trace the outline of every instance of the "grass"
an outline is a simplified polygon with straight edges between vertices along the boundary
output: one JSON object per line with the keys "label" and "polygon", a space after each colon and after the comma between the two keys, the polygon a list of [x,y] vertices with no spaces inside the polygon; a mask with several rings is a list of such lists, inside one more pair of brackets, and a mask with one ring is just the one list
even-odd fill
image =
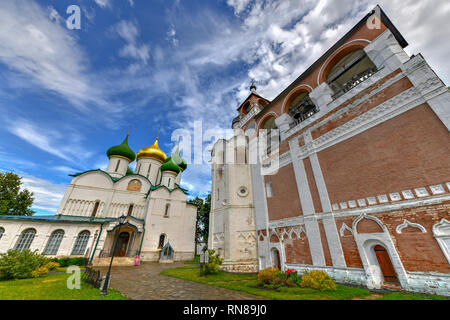
{"label": "grass", "polygon": [[[326,291],[322,292],[308,288],[282,288],[277,290],[273,290],[257,287],[257,274],[235,274],[220,272],[214,275],[209,275],[208,277],[200,276],[198,267],[194,266],[187,266],[187,267],[168,269],[161,272],[161,275],[182,279],[205,284],[242,292],[264,297],[275,300],[348,300],[357,299],[364,300],[369,299],[374,293],[366,289],[359,288],[341,285],[337,284],[337,291]],[[446,300],[446,297],[397,292],[394,292],[381,295],[377,300],[425,300],[429,299],[438,300]]]}
{"label": "grass", "polygon": [[184,262],[184,264],[191,265],[195,265],[200,264],[200,256],[198,255],[196,256],[195,256],[193,260],[189,260]]}
{"label": "grass", "polygon": [[64,273],[57,273],[55,274],[50,274],[46,277],[42,278],[5,281],[0,281],[0,300],[127,300],[128,298],[116,290],[112,289],[108,289],[108,295],[101,297],[100,294],[101,290],[93,288],[93,287],[81,281],[81,290],[76,289],[72,290],[68,289],[66,284],[67,278],[71,275]]}

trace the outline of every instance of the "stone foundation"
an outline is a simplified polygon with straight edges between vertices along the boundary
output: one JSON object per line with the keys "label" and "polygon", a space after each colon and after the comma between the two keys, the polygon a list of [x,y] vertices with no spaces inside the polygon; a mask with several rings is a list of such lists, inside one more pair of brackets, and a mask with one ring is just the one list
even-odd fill
{"label": "stone foundation", "polygon": [[237,262],[233,262],[229,263],[225,262],[221,265],[220,270],[223,271],[233,273],[258,273],[258,267],[257,263],[253,262],[249,262],[247,263],[243,262],[241,263]]}

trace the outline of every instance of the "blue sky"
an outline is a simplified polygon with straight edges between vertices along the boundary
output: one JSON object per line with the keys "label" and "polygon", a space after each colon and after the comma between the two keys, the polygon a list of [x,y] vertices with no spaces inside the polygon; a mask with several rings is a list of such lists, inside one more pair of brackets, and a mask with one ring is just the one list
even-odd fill
{"label": "blue sky", "polygon": [[[23,176],[25,186],[36,194],[34,207],[39,213],[55,211],[71,178],[67,174],[104,167],[107,163],[106,150],[122,141],[131,123],[130,146],[136,151],[153,143],[158,130],[161,125],[160,146],[168,154],[177,141],[170,141],[173,131],[180,128],[193,132],[194,121],[202,121],[203,131],[214,128],[228,129],[236,111],[236,105],[247,96],[251,77],[256,80],[259,93],[271,100],[297,77],[375,6],[376,1],[248,0],[195,1],[173,0],[60,0],[56,1],[18,0],[1,0],[0,5],[0,161],[0,170],[13,171]],[[421,52],[448,86],[450,78],[449,47],[448,41],[450,5],[447,1],[380,0],[378,2],[410,44],[406,51],[410,54]],[[206,196],[210,188],[210,166],[205,164],[191,164],[183,176],[183,185],[194,195]],[[70,30],[66,27],[67,9],[71,4],[81,7],[81,30]],[[204,141],[204,149],[213,141]]]}

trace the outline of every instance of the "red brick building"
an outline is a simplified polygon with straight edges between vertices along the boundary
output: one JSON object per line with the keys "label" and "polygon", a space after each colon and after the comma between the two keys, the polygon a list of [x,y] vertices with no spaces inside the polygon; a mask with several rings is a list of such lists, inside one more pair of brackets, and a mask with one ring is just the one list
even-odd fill
{"label": "red brick building", "polygon": [[[408,44],[380,7],[368,14],[307,70],[274,99],[270,101],[257,94],[254,84],[249,96],[238,109],[239,115],[232,123],[237,135],[229,141],[219,140],[213,150],[214,163],[212,167],[213,181],[209,247],[218,250],[225,258],[224,269],[231,271],[254,271],[275,265],[283,269],[324,270],[339,282],[361,284],[373,288],[396,286],[413,291],[450,295],[450,92],[421,55],[409,56],[403,50]],[[267,156],[255,164],[250,161],[249,146],[261,129],[279,131],[279,135],[266,140],[272,145]]]}

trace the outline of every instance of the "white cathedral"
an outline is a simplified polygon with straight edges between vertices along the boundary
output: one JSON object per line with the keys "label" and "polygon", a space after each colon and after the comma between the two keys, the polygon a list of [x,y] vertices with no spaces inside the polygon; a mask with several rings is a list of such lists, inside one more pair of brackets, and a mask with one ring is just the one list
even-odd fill
{"label": "white cathedral", "polygon": [[[187,191],[180,186],[181,176],[188,166],[180,155],[178,147],[168,158],[158,145],[158,137],[152,146],[141,149],[137,154],[128,146],[128,134],[122,143],[107,150],[109,161],[106,171],[98,169],[75,174],[64,195],[55,216],[0,216],[0,254],[10,249],[20,250],[31,249],[52,257],[75,256],[87,257],[95,265],[108,264],[112,253],[115,257],[115,264],[131,265],[138,255],[141,261],[161,261],[161,250],[166,247],[169,254],[164,261],[176,261],[192,259],[194,255],[196,218],[197,207],[186,202]],[[137,159],[136,168],[134,172],[128,166]]]}

